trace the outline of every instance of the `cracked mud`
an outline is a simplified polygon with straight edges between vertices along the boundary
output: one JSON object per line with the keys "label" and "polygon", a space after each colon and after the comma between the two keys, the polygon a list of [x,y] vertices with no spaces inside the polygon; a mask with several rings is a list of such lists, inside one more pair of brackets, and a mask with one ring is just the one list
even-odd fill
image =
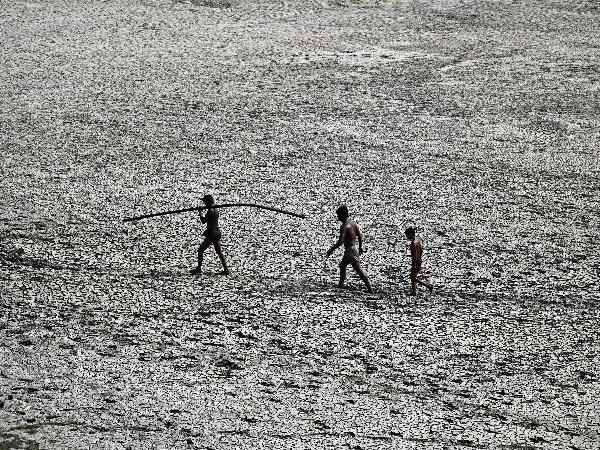
{"label": "cracked mud", "polygon": [[[244,1],[228,0],[84,2],[2,0],[0,11],[0,290],[0,448],[207,448],[594,449],[600,447],[599,282],[600,9],[595,1]],[[254,201],[307,214],[306,220],[250,209],[222,211],[223,244],[232,274],[222,278],[215,253],[207,253],[204,277],[190,277],[202,228],[193,212],[123,224],[123,217],[196,205],[207,191],[219,201]],[[336,290],[338,253],[326,260],[323,254],[336,238],[335,208],[344,201],[367,239],[363,261],[377,292],[369,296],[350,271],[347,290]],[[409,264],[402,230],[415,223],[425,243],[424,274],[437,288],[410,299],[402,276]]]}

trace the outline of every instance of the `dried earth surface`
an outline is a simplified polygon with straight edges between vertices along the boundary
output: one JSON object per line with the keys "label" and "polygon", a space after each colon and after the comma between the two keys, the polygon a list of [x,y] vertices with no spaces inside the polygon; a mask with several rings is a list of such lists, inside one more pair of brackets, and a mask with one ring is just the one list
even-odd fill
{"label": "dried earth surface", "polygon": [[[25,448],[202,448],[595,449],[600,447],[599,280],[600,8],[595,0],[437,1],[257,1],[253,0],[119,1],[0,0],[0,449]],[[202,229],[194,213],[123,224],[125,216],[195,205],[206,191],[223,201],[255,201],[308,214],[307,220],[250,209],[223,211],[224,246],[233,274],[220,278],[217,258],[209,253],[204,277],[189,276]],[[346,290],[335,289],[338,257],[323,258],[336,235],[335,206],[346,201],[365,235],[368,252],[362,257],[377,291],[368,296],[353,274]],[[399,274],[409,265],[402,229],[416,223],[425,242],[425,273],[437,289],[411,299]]]}

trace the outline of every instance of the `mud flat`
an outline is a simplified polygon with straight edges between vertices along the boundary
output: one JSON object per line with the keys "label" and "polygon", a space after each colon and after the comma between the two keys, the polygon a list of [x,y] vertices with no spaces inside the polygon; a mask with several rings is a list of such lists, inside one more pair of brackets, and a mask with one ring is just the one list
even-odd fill
{"label": "mud flat", "polygon": [[[208,448],[591,449],[600,447],[599,273],[600,9],[594,1],[336,1],[272,2],[227,0],[92,2],[0,2],[0,448]],[[255,201],[308,214],[305,220],[248,209],[223,212],[224,244],[233,274],[219,278],[217,257],[208,256],[205,277],[189,277],[201,228],[193,213],[124,224],[122,217],[197,204],[206,191],[223,201]],[[368,252],[363,257],[377,292],[367,296],[354,276],[346,290],[335,290],[337,258],[322,257],[337,233],[333,210],[345,201],[365,234]],[[396,268],[409,266],[401,230],[415,223],[426,243],[425,273],[437,288],[410,300]]]}

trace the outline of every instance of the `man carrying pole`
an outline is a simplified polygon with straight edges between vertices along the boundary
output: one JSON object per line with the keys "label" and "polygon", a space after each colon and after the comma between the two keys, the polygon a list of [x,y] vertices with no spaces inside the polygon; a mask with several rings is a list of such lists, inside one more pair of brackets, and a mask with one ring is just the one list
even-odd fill
{"label": "man carrying pole", "polygon": [[214,208],[214,199],[212,195],[208,194],[201,198],[207,209],[205,217],[200,209],[200,221],[207,224],[206,229],[202,235],[206,237],[198,249],[198,266],[189,272],[194,275],[201,274],[202,271],[203,254],[212,244],[223,266],[223,271],[219,274],[226,275],[230,273],[223,253],[221,241],[222,235],[218,224],[219,214],[218,209]]}
{"label": "man carrying pole", "polygon": [[[339,287],[342,288],[346,277],[346,267],[350,264],[365,284],[369,293],[373,292],[370,282],[359,261],[359,256],[363,253],[362,244],[362,234],[358,226],[353,222],[349,220],[349,214],[348,209],[345,205],[341,205],[336,211],[337,218],[342,224],[340,228],[340,233],[338,241],[326,252],[329,257],[339,246],[344,245],[344,254],[342,260],[339,265],[340,269],[340,274]],[[358,239],[358,247],[355,245]]]}

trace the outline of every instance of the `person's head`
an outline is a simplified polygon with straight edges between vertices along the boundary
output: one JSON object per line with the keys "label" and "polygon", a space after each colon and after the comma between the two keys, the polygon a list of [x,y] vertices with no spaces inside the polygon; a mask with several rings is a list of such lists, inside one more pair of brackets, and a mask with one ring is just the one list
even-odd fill
{"label": "person's head", "polygon": [[336,214],[339,221],[343,221],[347,220],[349,216],[349,212],[347,206],[345,205],[340,205],[336,210]]}
{"label": "person's head", "polygon": [[214,203],[214,199],[212,195],[208,194],[207,194],[202,197],[202,200],[206,206],[212,206]]}
{"label": "person's head", "polygon": [[416,232],[416,228],[412,227],[408,227],[405,231],[405,234],[408,240],[412,240],[415,238]]}

